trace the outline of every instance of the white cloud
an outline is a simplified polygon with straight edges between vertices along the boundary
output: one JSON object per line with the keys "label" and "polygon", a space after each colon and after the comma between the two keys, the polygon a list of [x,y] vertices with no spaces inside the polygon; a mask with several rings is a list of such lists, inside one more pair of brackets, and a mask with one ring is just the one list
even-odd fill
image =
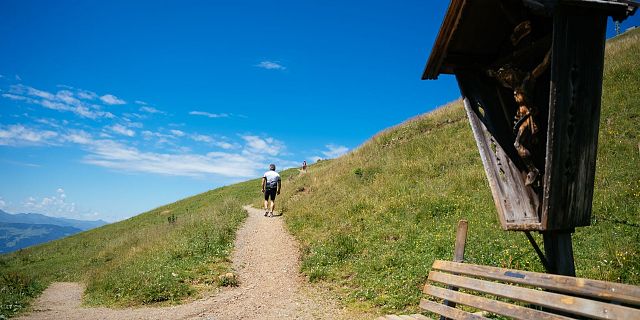
{"label": "white cloud", "polygon": [[226,142],[220,141],[213,143],[217,146],[223,149],[228,150],[240,147],[238,145]]}
{"label": "white cloud", "polygon": [[326,144],[327,151],[323,151],[322,154],[329,158],[336,158],[341,156],[348,152],[350,150],[347,147],[338,145],[328,144],[327,146]]}
{"label": "white cloud", "polygon": [[100,110],[100,106],[96,105],[89,105],[81,100],[91,94],[84,90],[82,95],[65,89],[61,90],[56,93],[52,93],[20,84],[11,86],[8,94],[1,95],[7,99],[24,101],[31,104],[36,104],[48,109],[59,111],[66,111],[74,113],[79,116],[92,119],[101,118],[113,118],[114,114]]}
{"label": "white cloud", "polygon": [[68,197],[64,189],[60,187],[55,192],[53,195],[46,196],[39,198],[35,196],[31,196],[23,200],[20,208],[14,208],[14,211],[21,212],[29,212],[45,214],[51,216],[77,219],[88,220],[94,220],[99,218],[100,214],[94,211],[80,209],[75,202],[68,201]]}
{"label": "white cloud", "polygon": [[180,137],[185,136],[185,133],[183,131],[179,130],[170,130],[171,133],[175,136]]}
{"label": "white cloud", "polygon": [[199,142],[211,143],[215,140],[211,137],[206,135],[197,134],[193,134],[189,137],[193,140]]}
{"label": "white cloud", "polygon": [[[6,207],[6,203],[2,197],[0,197],[0,209],[4,209]],[[1,78],[1,74],[0,76]]]}
{"label": "white cloud", "polygon": [[264,154],[268,155],[273,156],[279,155],[285,148],[284,143],[269,137],[265,138],[261,138],[257,136],[250,135],[246,135],[241,137],[246,141],[245,149],[243,150],[244,154]]}
{"label": "white cloud", "polygon": [[[324,159],[329,158],[336,158],[341,156],[345,154],[349,151],[349,148],[345,146],[330,144],[325,145],[326,149],[328,150],[320,152],[324,155]],[[323,157],[321,157],[316,155],[316,156],[311,157],[312,162],[316,162],[323,159]]]}
{"label": "white cloud", "polygon": [[53,131],[30,128],[24,126],[20,124],[15,124],[17,125],[0,126],[0,145],[13,146],[36,145],[49,145],[57,143],[54,139],[58,137],[58,133]]}
{"label": "white cloud", "polygon": [[81,99],[89,100],[93,100],[97,98],[98,96],[96,93],[89,91],[84,90],[80,90],[77,92],[77,96]]}
{"label": "white cloud", "polygon": [[77,144],[84,145],[90,144],[93,140],[92,136],[88,133],[82,130],[73,130],[64,136],[64,140],[70,142]]}
{"label": "white cloud", "polygon": [[162,111],[150,106],[146,105],[143,106],[138,109],[143,112],[154,114],[158,113],[159,114],[166,114],[166,112]]}
{"label": "white cloud", "polygon": [[110,130],[116,133],[127,136],[131,137],[135,136],[135,131],[132,130],[122,125],[118,124],[114,124],[113,126],[108,127]]}
{"label": "white cloud", "polygon": [[16,73],[15,78],[16,80],[20,81],[23,79],[18,75]]}
{"label": "white cloud", "polygon": [[179,176],[199,176],[205,174],[214,174],[229,177],[251,177],[257,175],[256,168],[260,168],[261,164],[254,158],[236,154],[219,152],[209,153],[205,155],[193,154],[173,154],[146,152],[109,140],[97,140],[90,150],[91,154],[85,157],[84,162],[104,167],[127,171],[152,173]]}
{"label": "white cloud", "polygon": [[[207,135],[200,134],[194,133],[196,134],[191,134],[190,133],[189,138],[197,142],[201,142],[227,150],[233,149],[240,148],[240,145],[224,141],[218,140],[212,137]],[[223,137],[222,139],[227,139]]]}
{"label": "white cloud", "polygon": [[126,101],[122,100],[111,94],[107,94],[100,97],[100,100],[106,104],[111,105],[119,105],[126,104]]}
{"label": "white cloud", "polygon": [[287,68],[278,62],[270,61],[261,61],[260,63],[255,66],[257,67],[269,70],[284,70]]}
{"label": "white cloud", "polygon": [[318,156],[315,156],[311,157],[312,164],[313,163],[314,163],[320,160],[322,160],[322,158]]}
{"label": "white cloud", "polygon": [[139,105],[147,105],[149,104],[145,102],[140,100],[136,100],[133,102]]}
{"label": "white cloud", "polygon": [[225,118],[230,116],[229,114],[225,113],[221,113],[215,114],[217,113],[212,113],[201,111],[193,111],[189,112],[190,115],[194,115],[205,116],[211,118]]}

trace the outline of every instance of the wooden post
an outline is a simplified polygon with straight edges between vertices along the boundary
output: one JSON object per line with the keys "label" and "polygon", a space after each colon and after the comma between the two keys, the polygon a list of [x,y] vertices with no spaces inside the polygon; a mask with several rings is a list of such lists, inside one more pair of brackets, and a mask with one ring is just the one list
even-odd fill
{"label": "wooden post", "polygon": [[[466,241],[467,236],[468,224],[467,220],[460,220],[457,227],[456,240],[455,244],[453,261],[460,263],[464,261],[464,256]],[[445,300],[443,304],[450,307],[455,308],[456,303],[451,301]],[[451,290],[457,291],[459,289],[456,287],[447,287]],[[441,315],[440,320],[449,319]]]}
{"label": "wooden post", "polygon": [[547,231],[543,232],[543,237],[545,254],[549,269],[548,272],[555,274],[570,276],[575,276],[575,268],[572,244],[572,234],[573,230],[569,231],[565,230],[555,231]]}

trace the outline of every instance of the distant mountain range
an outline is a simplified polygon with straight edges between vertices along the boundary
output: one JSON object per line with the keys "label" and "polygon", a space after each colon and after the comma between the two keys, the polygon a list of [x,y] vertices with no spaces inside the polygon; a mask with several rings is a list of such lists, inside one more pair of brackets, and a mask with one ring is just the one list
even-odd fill
{"label": "distant mountain range", "polygon": [[0,253],[6,253],[37,244],[69,236],[87,230],[99,227],[108,223],[102,220],[89,221],[52,217],[35,213],[29,213],[11,214],[4,211],[0,210]]}

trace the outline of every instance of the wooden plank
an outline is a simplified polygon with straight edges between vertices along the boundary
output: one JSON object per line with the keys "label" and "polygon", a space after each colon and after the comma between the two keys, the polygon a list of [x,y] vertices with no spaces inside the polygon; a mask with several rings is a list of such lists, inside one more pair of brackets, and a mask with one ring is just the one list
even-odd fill
{"label": "wooden plank", "polygon": [[466,289],[478,291],[523,302],[529,303],[556,310],[599,319],[640,319],[640,310],[613,304],[548,292],[487,281],[459,276],[443,273],[436,271],[429,272],[429,280]]}
{"label": "wooden plank", "polygon": [[487,318],[467,312],[462,310],[449,307],[442,304],[431,301],[424,299],[420,300],[420,306],[421,308],[444,316],[451,319],[458,320],[478,320],[487,319]]}
{"label": "wooden plank", "polygon": [[[464,256],[467,234],[468,226],[468,222],[465,220],[460,220],[458,223],[456,235],[456,240],[454,250],[454,256],[453,261],[458,262],[464,262]],[[455,308],[455,302],[444,300],[443,304],[452,308]],[[458,289],[453,287],[449,287],[450,291],[451,290],[457,291]],[[440,320],[447,320],[443,317],[440,317]]]}
{"label": "wooden plank", "polygon": [[572,318],[561,316],[512,304],[504,302],[464,293],[450,290],[434,286],[429,286],[425,288],[424,294],[425,293],[435,297],[446,299],[450,301],[484,310],[497,314],[524,320],[532,319],[549,320],[571,320]]}
{"label": "wooden plank", "polygon": [[640,306],[640,286],[636,286],[603,281],[533,272],[471,264],[466,264],[440,260],[436,260],[431,269],[488,279],[534,286],[561,293],[569,293],[584,296],[613,301]]}
{"label": "wooden plank", "polygon": [[468,224],[467,220],[459,220],[457,228],[456,239],[454,251],[454,257],[453,261],[458,262],[464,262],[464,257],[465,247],[467,236]]}
{"label": "wooden plank", "polygon": [[412,316],[408,315],[399,315],[399,317],[403,320],[415,320]]}
{"label": "wooden plank", "polygon": [[[464,105],[474,136],[491,190],[502,228],[512,230],[542,230],[538,214],[541,201],[540,197],[531,186],[525,186],[525,177],[514,161],[521,161],[513,145],[513,136],[510,119],[505,119],[500,93],[494,85],[490,85],[493,80],[477,73],[457,71],[456,77],[464,99]],[[510,101],[507,110],[516,109]]]}
{"label": "wooden plank", "polygon": [[396,315],[387,315],[386,314],[385,319],[390,320],[402,320],[402,318],[400,316]]}
{"label": "wooden plank", "polygon": [[412,314],[411,316],[416,320],[431,320],[431,319],[421,314]]}
{"label": "wooden plank", "polygon": [[547,135],[546,157],[542,219],[542,224],[545,230],[560,230],[590,225],[591,217],[600,112],[606,21],[607,17],[600,12],[583,8],[559,6],[553,18],[553,29],[550,96],[549,107],[549,123]]}

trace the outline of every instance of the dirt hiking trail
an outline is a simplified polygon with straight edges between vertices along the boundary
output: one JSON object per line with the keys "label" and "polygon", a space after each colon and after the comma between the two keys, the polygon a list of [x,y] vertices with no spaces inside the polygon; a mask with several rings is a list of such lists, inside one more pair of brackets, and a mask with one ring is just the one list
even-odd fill
{"label": "dirt hiking trail", "polygon": [[81,307],[81,300],[84,288],[80,283],[54,283],[44,291],[34,304],[32,312],[18,319],[207,319],[211,320],[244,319],[329,319],[364,318],[360,315],[348,314],[319,289],[310,286],[299,272],[299,251],[296,241],[286,230],[282,219],[278,217],[266,218],[263,211],[246,206],[248,218],[237,234],[233,256],[234,273],[239,277],[240,285],[234,288],[224,288],[219,292],[212,292],[199,299],[182,305],[166,307],[147,307],[120,309]]}

